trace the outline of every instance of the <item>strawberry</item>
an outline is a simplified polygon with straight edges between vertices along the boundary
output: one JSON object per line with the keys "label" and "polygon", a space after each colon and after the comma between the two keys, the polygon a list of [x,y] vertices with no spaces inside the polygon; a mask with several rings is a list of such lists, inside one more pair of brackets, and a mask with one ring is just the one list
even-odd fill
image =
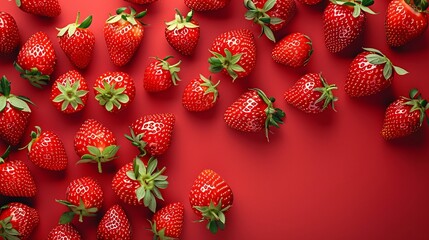
{"label": "strawberry", "polygon": [[209,11],[218,10],[224,8],[229,4],[230,0],[184,0],[186,6],[191,9],[195,11]]}
{"label": "strawberry", "polygon": [[75,136],[74,143],[74,147],[77,154],[81,159],[78,163],[97,163],[99,173],[103,172],[102,171],[102,163],[114,160],[116,158],[116,154],[119,148],[116,144],[116,139],[111,131],[99,122],[93,119],[87,119],[81,126]]}
{"label": "strawberry", "polygon": [[175,116],[170,113],[165,113],[161,114],[154,114],[146,115],[137,119],[131,124],[130,129],[130,135],[125,135],[126,138],[132,142],[132,144],[138,148],[140,152],[140,156],[145,156],[147,151],[151,156],[158,156],[164,154],[170,146],[172,134],[175,122]]}
{"label": "strawberry", "polygon": [[227,109],[224,114],[224,119],[227,125],[234,129],[245,132],[259,132],[263,130],[268,141],[269,139],[268,134],[270,126],[279,127],[279,124],[282,124],[285,114],[280,108],[275,108],[273,104],[275,100],[274,98],[268,98],[262,90],[254,88],[255,89],[250,89],[244,93],[231,105]]}
{"label": "strawberry", "polygon": [[60,76],[54,83],[53,82],[50,99],[55,108],[62,112],[69,114],[81,111],[85,107],[88,97],[88,87],[86,81],[80,73],[75,70],[71,70]]}
{"label": "strawberry", "polygon": [[151,221],[149,221],[151,225],[151,229],[154,235],[153,239],[158,240],[175,239],[179,239],[183,227],[184,221],[184,205],[179,202],[175,202],[177,203],[172,203],[164,207],[156,212],[153,216]]}
{"label": "strawberry", "polygon": [[15,160],[5,161],[8,156],[10,152],[10,146],[6,151],[0,158],[0,194],[5,196],[16,197],[34,197],[37,192],[37,188],[33,178],[28,168],[23,161],[19,160]]}
{"label": "strawberry", "polygon": [[36,126],[36,131],[31,131],[31,136],[32,140],[27,145],[29,159],[37,166],[49,170],[59,171],[67,169],[68,159],[63,143],[58,136],[53,132],[48,130],[42,131],[40,127]]}
{"label": "strawberry", "polygon": [[324,0],[297,0],[300,2],[307,5],[314,5],[318,4]]}
{"label": "strawberry", "polygon": [[409,98],[401,97],[389,105],[386,110],[381,133],[382,137],[386,140],[389,140],[404,137],[410,135],[415,132],[421,128],[424,120],[427,116],[426,112],[429,108],[427,100],[423,99],[417,89],[411,89]]}
{"label": "strawberry", "polygon": [[19,239],[23,240],[30,239],[30,236],[39,223],[39,215],[36,209],[30,207],[24,204],[16,202],[12,202],[0,208],[0,238],[7,240],[14,240]]}
{"label": "strawberry", "polygon": [[67,25],[66,27],[61,28],[57,28],[58,32],[57,36],[59,39],[59,43],[61,48],[72,63],[75,67],[82,69],[86,68],[89,64],[92,58],[95,43],[95,39],[94,35],[88,28],[92,22],[92,16],[87,17],[83,22],[79,24],[80,13],[78,11],[77,17],[75,22]]}
{"label": "strawberry", "polygon": [[144,77],[143,86],[146,91],[152,92],[156,92],[165,91],[173,85],[177,85],[177,83],[180,79],[177,73],[180,72],[180,67],[181,61],[178,62],[172,65],[169,64],[167,60],[174,57],[168,56],[162,59],[155,57],[155,61],[152,61],[146,68],[144,73]]}
{"label": "strawberry", "polygon": [[32,103],[29,99],[23,96],[18,96],[11,93],[10,83],[4,75],[0,81],[0,138],[7,142],[10,145],[14,146],[19,144],[22,137],[27,127],[31,114],[31,110],[28,103]]}
{"label": "strawberry", "polygon": [[82,240],[82,237],[78,231],[70,224],[59,224],[51,230],[48,235],[47,240]]}
{"label": "strawberry", "polygon": [[16,5],[23,11],[31,14],[48,17],[56,17],[60,15],[61,13],[61,7],[58,0],[42,0],[44,1],[38,0],[14,0],[16,1]]}
{"label": "strawberry", "polygon": [[427,14],[428,2],[425,0],[416,0],[412,1],[408,0],[393,0],[389,3],[385,20],[385,28],[388,46],[397,47],[402,46],[406,44],[416,38],[422,35],[426,30],[428,26],[428,19]]}
{"label": "strawberry", "polygon": [[21,77],[28,80],[33,86],[40,88],[44,85],[48,84],[50,80],[50,76],[53,72],[56,64],[56,57],[54,48],[52,43],[46,33],[42,32],[37,32],[31,36],[23,46],[19,52],[17,60],[14,64],[15,68],[19,72]]}
{"label": "strawberry", "polygon": [[357,97],[375,94],[385,89],[390,86],[393,80],[394,76],[393,72],[395,72],[399,75],[403,75],[408,73],[407,71],[397,66],[394,66],[390,60],[382,53],[379,50],[370,48],[364,48],[365,51],[357,55],[351,63],[345,84],[345,92],[352,97]]}
{"label": "strawberry", "polygon": [[79,222],[83,222],[83,217],[95,216],[102,206],[104,199],[103,192],[101,187],[97,181],[90,177],[83,177],[74,180],[70,182],[67,188],[66,193],[66,200],[55,200],[59,203],[68,207],[69,211],[63,213],[60,219],[60,224],[65,224],[70,223],[73,219],[75,215],[79,215]]}
{"label": "strawberry", "polygon": [[6,12],[2,11],[0,11],[0,56],[5,55],[9,55],[15,52],[15,50],[19,47],[21,40],[17,24],[13,16]]}
{"label": "strawberry", "polygon": [[313,73],[308,73],[302,77],[289,89],[285,92],[284,97],[286,102],[307,113],[318,113],[322,112],[330,105],[335,111],[334,104],[338,99],[334,95],[332,91],[338,89],[335,84],[329,85],[321,74]]}
{"label": "strawberry", "polygon": [[130,13],[125,13],[126,7],[116,9],[116,15],[113,15],[108,18],[104,26],[104,36],[111,61],[117,66],[122,66],[128,63],[138,49],[143,38],[144,32],[143,24],[138,20],[146,15],[146,10],[138,13],[130,6]]}
{"label": "strawberry", "polygon": [[309,37],[301,33],[293,33],[288,35],[275,45],[272,51],[272,57],[275,62],[291,67],[295,68],[302,67],[307,65],[313,52],[312,41]]}
{"label": "strawberry", "polygon": [[238,78],[242,78],[250,74],[256,64],[256,47],[253,34],[247,29],[240,29],[223,33],[216,38],[213,43],[210,51],[214,56],[209,58],[210,67],[209,70],[214,73],[222,71],[232,77],[233,81]]}
{"label": "strawberry", "polygon": [[336,53],[341,51],[352,44],[361,34],[363,30],[366,17],[364,13],[375,14],[369,7],[375,2],[372,0],[330,0],[330,2],[324,11],[323,15],[324,35],[325,44],[329,52]]}
{"label": "strawberry", "polygon": [[233,193],[229,185],[217,173],[210,169],[205,169],[198,175],[191,188],[189,196],[190,204],[196,214],[201,218],[199,222],[208,221],[207,228],[213,233],[217,233],[218,229],[224,229],[226,221],[225,213],[230,209],[233,203]]}
{"label": "strawberry", "polygon": [[274,42],[276,41],[273,31],[277,31],[283,28],[287,24],[288,24],[295,14],[296,10],[296,5],[294,0],[244,0],[244,4],[247,9],[245,16],[246,19],[252,21],[257,24],[261,26],[261,34],[259,35],[265,34],[267,38]]}
{"label": "strawberry", "polygon": [[97,78],[94,84],[94,92],[95,98],[107,111],[112,112],[117,112],[124,109],[130,105],[133,101],[135,97],[135,87],[134,82],[130,75],[124,72],[107,72]]}
{"label": "strawberry", "polygon": [[97,233],[97,240],[109,240],[113,239],[130,240],[132,239],[131,232],[131,226],[128,218],[124,210],[118,205],[114,205],[106,212],[98,226]]}
{"label": "strawberry", "polygon": [[196,112],[205,111],[212,108],[217,101],[218,95],[217,85],[218,86],[220,82],[219,80],[216,84],[212,84],[211,77],[206,78],[202,75],[199,76],[201,77],[191,80],[184,90],[182,98],[182,104],[186,110]]}
{"label": "strawberry", "polygon": [[156,2],[158,0],[124,0],[131,3],[140,4],[148,4]]}
{"label": "strawberry", "polygon": [[185,19],[177,9],[176,9],[175,19],[166,23],[165,34],[166,39],[170,46],[174,49],[180,53],[184,55],[191,55],[195,49],[198,43],[200,36],[200,28],[198,23],[193,17],[193,13],[192,9],[187,15]]}
{"label": "strawberry", "polygon": [[163,200],[161,193],[159,189],[166,189],[168,185],[167,176],[161,175],[166,169],[164,166],[161,170],[157,170],[158,162],[156,158],[152,157],[149,159],[146,166],[140,158],[136,157],[133,162],[131,162],[123,166],[115,175],[112,182],[112,187],[117,196],[125,203],[136,206],[144,204],[144,206],[148,207],[152,212],[156,212],[156,198]]}

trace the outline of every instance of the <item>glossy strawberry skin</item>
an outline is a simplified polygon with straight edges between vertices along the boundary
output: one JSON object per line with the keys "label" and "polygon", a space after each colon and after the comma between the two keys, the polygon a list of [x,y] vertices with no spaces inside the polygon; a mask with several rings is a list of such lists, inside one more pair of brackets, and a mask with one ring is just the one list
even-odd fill
{"label": "glossy strawberry skin", "polygon": [[[294,16],[296,11],[296,7],[295,0],[277,0],[276,3],[273,8],[266,12],[270,17],[274,17],[279,18],[283,20],[281,23],[275,24],[268,24],[269,28],[273,31],[277,31],[281,29],[291,21],[291,20]],[[257,7],[262,9],[267,0],[252,0],[253,2],[256,6]]]}
{"label": "glossy strawberry skin", "polygon": [[[79,86],[76,91],[83,91],[88,92],[88,86],[86,81],[80,73],[75,70],[70,70],[59,77],[52,85],[52,87],[50,99],[54,107],[60,111],[67,114],[75,113],[83,110],[86,105],[88,98],[88,94],[79,97],[81,102],[82,103],[78,103],[75,109],[71,103],[67,104],[67,106],[64,110],[63,107],[64,101],[68,101],[66,100],[57,101],[53,100],[58,96],[61,95],[61,91],[58,85],[65,87],[67,86],[67,82],[68,80],[70,85],[76,84],[80,85]],[[72,95],[76,102],[78,96],[74,94]],[[71,98],[69,102],[74,101]]]}
{"label": "glossy strawberry skin", "polygon": [[324,31],[324,36],[325,44],[329,52],[334,53],[339,52],[343,50],[355,41],[361,33],[365,22],[365,15],[362,10],[357,18],[353,17],[353,7],[345,5],[340,5],[330,2],[324,11],[323,17]]}
{"label": "glossy strawberry skin", "polygon": [[172,135],[175,123],[175,116],[170,113],[164,113],[160,114],[154,114],[146,115],[137,119],[132,123],[130,127],[136,136],[137,135],[141,134],[143,135],[142,139],[146,144],[145,150],[152,156],[156,156],[164,154],[168,149],[170,147]]}
{"label": "glossy strawberry skin", "polygon": [[101,209],[104,199],[104,197],[102,189],[98,182],[91,177],[83,177],[74,180],[70,182],[66,190],[66,200],[72,204],[76,206],[80,206],[80,201],[82,200],[84,205],[86,209],[93,208]]}
{"label": "glossy strawberry skin", "polygon": [[[16,202],[8,203],[5,208],[1,210],[0,217],[0,221],[4,221],[5,218],[12,217],[9,223],[12,224],[12,228],[19,232],[19,239],[25,240],[30,239],[31,234],[37,226],[40,220],[39,215],[36,209],[30,207],[24,204]],[[0,227],[0,234],[4,233]]]}
{"label": "glossy strawberry skin", "polygon": [[276,44],[272,52],[272,57],[275,62],[291,67],[296,68],[305,66],[308,63],[313,52],[312,43],[311,39],[307,36],[301,33],[293,33],[288,35]]}
{"label": "glossy strawberry skin", "polygon": [[131,3],[140,4],[148,4],[153,3],[159,0],[124,0]]}
{"label": "glossy strawberry skin", "polygon": [[61,13],[61,7],[58,0],[48,0],[41,2],[37,0],[21,0],[16,2],[18,3],[19,2],[18,7],[23,11],[31,14],[48,17],[56,17],[60,15]]}
{"label": "glossy strawberry skin", "polygon": [[230,0],[185,0],[185,5],[189,8],[196,11],[209,11],[218,10],[224,8],[229,4]]}
{"label": "glossy strawberry skin", "polygon": [[32,133],[33,140],[31,142],[28,147],[28,158],[37,166],[48,170],[59,171],[66,170],[68,162],[68,158],[65,150],[64,145],[58,135],[51,131],[47,130],[41,131],[39,127],[36,132]]}
{"label": "glossy strawberry skin", "polygon": [[119,170],[115,175],[112,182],[112,188],[113,190],[120,200],[127,204],[134,206],[142,205],[143,201],[138,201],[136,194],[136,190],[142,185],[137,181],[132,180],[127,176],[127,172],[132,171],[133,171],[133,162],[130,162],[125,165],[119,169]]}
{"label": "glossy strawberry skin", "polygon": [[385,28],[388,46],[397,47],[402,46],[421,35],[425,32],[428,27],[428,20],[427,13],[417,11],[403,0],[391,0],[388,6],[385,22]]}
{"label": "glossy strawberry skin", "polygon": [[48,235],[47,240],[82,240],[82,237],[78,231],[70,224],[59,224],[50,231]]}
{"label": "glossy strawberry skin", "polygon": [[[217,101],[217,96],[218,94],[216,89],[212,93],[208,86],[203,84],[206,82],[200,77],[195,79],[191,80],[184,90],[182,97],[182,104],[187,111],[197,112],[206,111],[214,107]],[[217,87],[214,85],[214,90]]]}
{"label": "glossy strawberry skin", "polygon": [[323,1],[324,0],[297,0],[300,2],[304,4],[311,5],[315,5]]}
{"label": "glossy strawberry skin", "polygon": [[90,146],[94,146],[102,150],[103,149],[111,145],[116,145],[116,139],[111,131],[99,122],[93,119],[87,119],[81,126],[75,136],[74,142],[74,146],[75,150],[79,157],[81,157],[85,154],[89,154],[87,147]]}
{"label": "glossy strawberry skin", "polygon": [[184,205],[179,202],[175,203],[171,203],[159,210],[153,215],[152,220],[152,224],[155,224],[156,228],[156,233],[159,233],[164,228],[164,236],[167,237],[179,239],[181,234],[184,222]]}
{"label": "glossy strawberry skin", "polygon": [[132,239],[131,232],[131,226],[127,216],[126,215],[124,210],[118,205],[114,205],[106,212],[98,226],[97,233],[97,240],[109,240],[113,239],[130,240]]}
{"label": "glossy strawberry skin", "polygon": [[13,107],[8,103],[5,108],[0,113],[0,138],[7,142],[9,145],[15,146],[19,144],[30,120],[31,112],[22,111],[17,109]]}
{"label": "glossy strawberry skin", "polygon": [[75,32],[72,36],[65,34],[59,38],[59,43],[61,48],[72,63],[75,66],[80,69],[86,68],[89,64],[92,58],[95,42],[95,37],[93,33],[88,29],[77,28]]}
{"label": "glossy strawberry skin", "polygon": [[0,11],[0,56],[5,55],[9,55],[15,52],[15,50],[19,47],[21,40],[18,27],[15,20],[12,15],[3,11]]}
{"label": "glossy strawberry skin", "polygon": [[34,179],[31,174],[28,168],[23,161],[18,160],[14,160],[8,161],[8,160],[0,164],[0,179],[2,179],[0,183],[0,194],[4,196],[17,197],[34,197],[37,192],[37,188]]}
{"label": "glossy strawberry skin", "polygon": [[[192,28],[185,27],[181,29],[168,30],[166,26],[165,31],[165,37],[170,46],[177,51],[183,55],[187,56],[192,54],[197,46],[200,36],[200,27]],[[190,22],[198,26],[199,26],[197,20],[193,19]]]}

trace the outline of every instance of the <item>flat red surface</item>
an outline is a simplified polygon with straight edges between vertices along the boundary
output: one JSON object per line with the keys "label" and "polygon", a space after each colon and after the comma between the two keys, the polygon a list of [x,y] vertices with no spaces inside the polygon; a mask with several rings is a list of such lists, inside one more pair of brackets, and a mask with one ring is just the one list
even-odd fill
{"label": "flat red surface", "polygon": [[[64,142],[69,158],[69,168],[63,173],[54,173],[37,168],[28,160],[24,151],[12,153],[12,158],[23,159],[29,166],[36,179],[39,190],[37,197],[30,199],[11,199],[27,203],[40,210],[41,222],[31,239],[45,239],[48,233],[56,224],[65,207],[55,203],[55,199],[64,199],[66,188],[70,180],[84,176],[92,176],[101,183],[106,196],[104,207],[97,218],[88,219],[75,227],[88,239],[95,239],[97,224],[106,210],[115,203],[121,204],[130,218],[133,228],[134,239],[151,239],[146,219],[151,217],[149,210],[143,207],[132,207],[121,203],[111,189],[111,180],[118,169],[133,159],[137,152],[123,136],[131,122],[145,114],[168,112],[175,113],[176,123],[171,147],[165,155],[159,158],[160,164],[166,166],[170,184],[164,192],[165,203],[180,201],[185,204],[185,223],[181,239],[189,240],[200,239],[256,239],[391,239],[429,239],[429,128],[426,124],[421,131],[410,137],[388,143],[381,138],[380,132],[385,109],[396,97],[407,94],[412,87],[418,87],[423,95],[429,98],[429,82],[426,76],[429,60],[428,33],[402,49],[390,49],[385,42],[384,19],[388,0],[378,0],[372,8],[380,14],[367,18],[364,38],[352,53],[330,54],[325,47],[323,40],[322,15],[324,5],[311,7],[297,3],[298,11],[293,21],[277,34],[278,39],[292,32],[300,31],[312,37],[315,51],[308,66],[297,71],[274,63],[271,58],[272,43],[264,38],[257,39],[257,67],[247,79],[240,79],[233,83],[221,74],[214,75],[214,79],[220,79],[220,98],[217,106],[207,113],[189,113],[181,105],[181,94],[187,83],[200,74],[208,75],[208,50],[214,38],[222,32],[238,28],[249,28],[258,36],[259,29],[244,19],[245,10],[241,0],[233,0],[225,10],[208,13],[196,13],[195,17],[201,24],[201,38],[195,54],[190,57],[182,57],[171,48],[164,39],[164,21],[173,19],[175,7],[184,12],[188,10],[182,0],[161,0],[149,6],[134,6],[137,10],[149,9],[144,21],[148,24],[141,47],[131,63],[121,68],[115,67],[109,60],[102,30],[104,22],[115,9],[130,4],[122,0],[94,1],[77,0],[73,1],[60,0],[62,14],[57,18],[49,19],[33,16],[19,10],[13,1],[1,0],[1,10],[11,13],[17,21],[23,42],[37,31],[45,31],[54,43],[58,61],[53,79],[73,68],[60,48],[56,36],[56,27],[62,27],[73,21],[78,10],[84,16],[92,14],[94,18],[91,28],[96,37],[95,58],[83,74],[91,87],[97,77],[107,71],[118,70],[127,72],[135,79],[138,95],[130,108],[117,115],[108,113],[98,105],[91,90],[86,110],[76,115],[65,115],[54,109],[49,100],[50,88],[36,89],[20,78],[12,65],[14,58],[0,60],[0,74],[5,75],[13,82],[13,92],[28,96],[36,103],[28,133],[37,125],[56,132]],[[395,79],[391,88],[376,96],[357,99],[348,98],[343,89],[349,64],[361,46],[378,48],[391,58],[393,63],[408,70],[410,74]],[[287,116],[284,126],[273,130],[268,144],[263,134],[245,134],[228,128],[223,121],[223,111],[249,87],[258,87],[277,99],[276,106],[285,110]],[[208,232],[203,224],[193,222],[196,218],[189,205],[188,194],[195,177],[205,168],[211,168],[220,174],[230,185],[234,192],[235,202],[227,217],[227,229],[215,236]],[[74,165],[78,159],[73,147],[73,138],[81,123],[88,118],[95,118],[113,130],[120,144],[119,159],[105,165],[105,173],[99,175],[95,165]],[[338,112],[328,111],[319,115],[308,115],[286,104],[282,98],[284,91],[306,72],[323,72],[328,82],[338,84]],[[151,56],[161,56],[172,55],[183,61],[180,85],[163,93],[149,95],[142,87],[143,71]],[[12,200],[1,198],[1,204]]]}

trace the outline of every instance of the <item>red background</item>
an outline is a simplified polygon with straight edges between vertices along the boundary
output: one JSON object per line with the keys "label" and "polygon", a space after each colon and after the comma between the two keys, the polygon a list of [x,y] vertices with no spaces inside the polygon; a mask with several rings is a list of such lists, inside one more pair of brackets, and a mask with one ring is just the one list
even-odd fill
{"label": "red background", "polygon": [[[174,18],[174,7],[185,13],[188,9],[181,0],[162,0],[147,6],[133,5],[138,10],[149,9],[144,22],[150,24],[145,31],[145,36],[139,50],[131,63],[121,68],[115,67],[109,60],[102,30],[104,22],[115,9],[130,4],[121,0],[78,0],[72,1],[60,0],[62,15],[52,19],[33,16],[19,10],[13,1],[1,0],[1,9],[12,14],[17,21],[23,42],[38,30],[45,31],[54,43],[58,61],[53,79],[73,68],[60,48],[56,36],[56,27],[62,27],[74,21],[77,11],[84,17],[92,13],[94,19],[91,28],[96,37],[95,56],[88,69],[82,72],[90,87],[98,76],[107,71],[118,70],[128,72],[136,82],[137,96],[132,106],[119,114],[110,114],[98,105],[91,90],[87,108],[77,115],[63,115],[49,103],[50,87],[41,90],[34,88],[19,77],[12,65],[14,58],[0,60],[0,74],[5,74],[12,82],[13,92],[30,97],[36,103],[28,133],[37,125],[56,132],[64,142],[69,158],[69,169],[63,173],[55,173],[39,169],[29,162],[24,151],[12,153],[12,158],[23,159],[29,166],[36,179],[39,190],[37,197],[30,199],[13,199],[27,203],[39,210],[41,219],[32,239],[45,239],[50,229],[54,227],[65,208],[56,203],[54,199],[64,199],[65,190],[70,180],[85,176],[93,176],[102,184],[106,199],[98,218],[87,219],[75,227],[88,239],[95,239],[97,223],[109,206],[120,202],[131,219],[135,239],[150,239],[149,225],[145,219],[151,217],[149,210],[143,207],[132,207],[121,203],[111,189],[111,181],[116,171],[138,153],[123,136],[128,130],[128,125],[137,118],[145,114],[169,112],[176,114],[176,123],[171,147],[165,155],[159,158],[161,166],[166,166],[170,184],[163,193],[167,203],[180,201],[185,204],[185,223],[181,239],[391,239],[429,239],[429,129],[426,124],[416,135],[387,143],[381,138],[380,132],[385,109],[396,97],[407,94],[412,87],[418,87],[423,95],[429,98],[429,84],[426,76],[429,60],[428,33],[407,46],[399,49],[390,49],[385,42],[384,19],[388,1],[378,0],[372,8],[380,14],[367,17],[365,36],[354,50],[347,53],[330,54],[323,43],[322,13],[327,1],[319,6],[311,7],[297,3],[298,11],[292,22],[276,35],[278,39],[292,32],[300,31],[312,37],[315,51],[308,66],[302,69],[294,70],[274,63],[271,58],[272,43],[265,38],[257,39],[257,67],[247,79],[239,79],[234,83],[221,74],[214,75],[214,79],[220,79],[220,98],[216,107],[205,113],[189,113],[181,105],[181,94],[187,83],[200,74],[208,75],[208,49],[216,36],[225,31],[240,28],[250,28],[257,36],[260,30],[244,18],[245,11],[242,1],[234,0],[222,11],[194,14],[201,26],[201,38],[194,56],[182,57],[168,45],[164,37],[164,22]],[[395,79],[392,87],[377,96],[355,99],[348,98],[343,89],[349,63],[360,50],[360,46],[378,48],[391,58],[393,63],[408,70],[410,74]],[[223,111],[249,87],[258,87],[277,99],[276,106],[285,110],[287,117],[281,129],[274,129],[268,144],[263,134],[246,134],[228,128],[223,121]],[[234,192],[235,202],[227,217],[227,229],[217,235],[210,234],[202,223],[193,223],[196,218],[189,205],[188,194],[195,177],[205,168],[211,168],[220,174],[230,185]],[[103,174],[98,174],[95,165],[74,165],[78,159],[73,147],[73,138],[81,123],[88,118],[95,118],[113,130],[120,146],[119,159],[105,165]],[[328,82],[338,84],[337,112],[328,111],[319,115],[308,115],[286,104],[282,98],[283,92],[306,72],[322,72]],[[180,76],[182,80],[178,86],[163,93],[149,95],[142,87],[143,71],[151,56],[161,56],[172,55],[183,61]],[[2,204],[12,199],[2,198]]]}

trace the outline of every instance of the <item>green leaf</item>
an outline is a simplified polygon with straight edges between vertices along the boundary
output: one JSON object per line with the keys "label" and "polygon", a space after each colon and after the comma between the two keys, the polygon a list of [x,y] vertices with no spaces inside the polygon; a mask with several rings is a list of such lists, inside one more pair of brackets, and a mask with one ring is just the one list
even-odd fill
{"label": "green leaf", "polygon": [[21,0],[17,0],[15,1],[17,6],[20,7],[21,7]]}
{"label": "green leaf", "polygon": [[388,79],[392,76],[393,72],[392,71],[392,67],[391,63],[386,63],[383,69],[383,75],[387,81],[387,79]]}
{"label": "green leaf", "polygon": [[357,5],[354,6],[352,17],[353,16],[355,18],[359,17],[359,16],[361,12],[361,8]]}
{"label": "green leaf", "polygon": [[136,181],[137,179],[135,173],[133,171],[129,171],[127,172],[126,173],[127,177],[131,179],[132,180]]}
{"label": "green leaf", "polygon": [[102,155],[100,149],[94,146],[87,146],[87,149],[89,153],[95,156],[100,156]]}
{"label": "green leaf", "polygon": [[149,206],[151,201],[155,201],[156,200],[152,198],[154,198],[149,189],[146,189],[146,190],[143,201],[144,201],[144,205],[147,206]]}
{"label": "green leaf", "polygon": [[384,56],[384,54],[380,51],[378,49],[370,48],[363,48],[365,51],[377,53]]}
{"label": "green leaf", "polygon": [[139,202],[144,198],[145,198],[146,192],[145,188],[144,186],[140,186],[136,191],[136,195]]}
{"label": "green leaf", "polygon": [[270,20],[270,24],[275,25],[275,24],[279,24],[283,22],[284,22],[284,20],[280,18],[275,17],[271,17]]}
{"label": "green leaf", "polygon": [[31,112],[31,111],[27,103],[21,99],[15,96],[8,98],[8,102],[14,107],[25,112]]}
{"label": "green leaf", "polygon": [[256,12],[252,10],[250,10],[246,12],[245,15],[245,19],[248,20],[252,20],[256,18]]}
{"label": "green leaf", "polygon": [[3,111],[6,106],[7,102],[7,98],[4,96],[0,96],[0,112]]}
{"label": "green leaf", "polygon": [[276,41],[275,37],[271,29],[267,26],[263,25],[262,28],[262,33],[264,33],[267,38],[273,42],[277,42]]}
{"label": "green leaf", "polygon": [[88,28],[91,24],[92,22],[92,17],[91,15],[87,17],[78,27],[84,29]]}
{"label": "green leaf", "polygon": [[393,66],[393,67],[395,71],[398,75],[404,75],[409,73],[409,72],[402,68],[397,66]]}
{"label": "green leaf", "polygon": [[263,10],[268,11],[272,9],[275,5],[276,4],[276,0],[269,0],[267,1],[266,1],[263,7]]}
{"label": "green leaf", "polygon": [[59,222],[61,224],[66,224],[71,222],[72,221],[75,214],[73,211],[68,211],[70,212],[66,212],[61,215]]}
{"label": "green leaf", "polygon": [[122,8],[118,8],[116,11],[116,14],[120,14],[124,12],[127,8],[125,7],[120,7]]}
{"label": "green leaf", "polygon": [[152,194],[151,192],[150,194],[152,197],[152,199],[149,204],[148,208],[154,213],[155,213],[156,209],[156,203],[157,203],[155,199]]}

